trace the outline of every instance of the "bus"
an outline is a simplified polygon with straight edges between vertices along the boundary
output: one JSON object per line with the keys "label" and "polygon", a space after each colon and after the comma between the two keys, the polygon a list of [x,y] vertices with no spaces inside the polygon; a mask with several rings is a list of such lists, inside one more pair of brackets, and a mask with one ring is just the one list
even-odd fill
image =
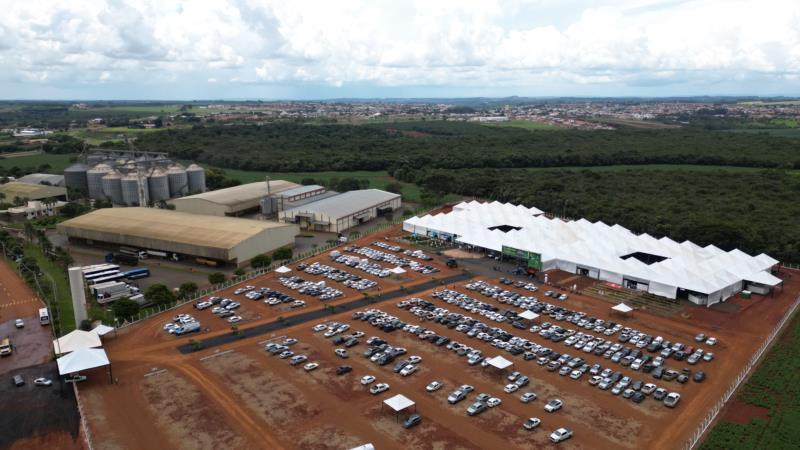
{"label": "bus", "polygon": [[113,274],[91,280],[87,280],[87,284],[91,285],[113,281],[116,281],[124,279],[126,275],[122,272],[118,272]]}
{"label": "bus", "polygon": [[137,268],[124,273],[125,277],[129,280],[131,280],[149,277],[150,276],[150,272],[148,268]]}
{"label": "bus", "polygon": [[84,276],[84,278],[87,282],[91,282],[100,278],[102,278],[119,273],[121,271],[117,270],[109,270],[101,272],[97,272],[87,276]]}
{"label": "bus", "polygon": [[102,272],[106,272],[112,270],[119,270],[119,266],[114,264],[98,264],[96,265],[88,266],[83,268],[82,271],[83,275],[87,278],[95,275]]}
{"label": "bus", "polygon": [[50,322],[50,318],[49,313],[47,308],[40,308],[39,311],[39,321],[41,326],[48,325]]}

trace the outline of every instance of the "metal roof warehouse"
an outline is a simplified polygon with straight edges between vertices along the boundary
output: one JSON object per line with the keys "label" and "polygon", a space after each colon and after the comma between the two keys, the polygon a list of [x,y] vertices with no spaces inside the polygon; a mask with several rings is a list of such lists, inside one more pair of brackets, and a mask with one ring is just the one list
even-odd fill
{"label": "metal roof warehouse", "polygon": [[172,252],[184,255],[203,257],[241,265],[257,255],[269,252],[283,246],[292,245],[299,230],[296,225],[273,222],[211,216],[199,216],[192,214],[152,208],[104,208],[64,222],[57,226],[59,232],[73,239]]}
{"label": "metal roof warehouse", "polygon": [[[255,182],[227,188],[211,191],[170,200],[169,203],[175,205],[176,211],[197,214],[220,216],[234,216],[258,209],[260,200],[268,195],[267,182]],[[271,195],[300,187],[299,184],[283,180],[269,180],[269,194]]]}
{"label": "metal roof warehouse", "polygon": [[367,189],[346,192],[282,211],[279,216],[281,221],[299,223],[301,228],[321,231],[340,232],[376,217],[383,211],[391,211],[400,207],[402,202],[401,195],[392,193],[377,189]]}

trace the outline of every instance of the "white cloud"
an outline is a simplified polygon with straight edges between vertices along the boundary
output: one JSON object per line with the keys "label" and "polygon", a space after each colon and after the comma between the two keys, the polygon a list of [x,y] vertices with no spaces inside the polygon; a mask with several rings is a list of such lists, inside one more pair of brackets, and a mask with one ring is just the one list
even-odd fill
{"label": "white cloud", "polygon": [[[367,0],[347,2],[230,0],[179,2],[175,0],[70,0],[36,0],[9,3],[0,19],[0,60],[9,83],[57,85],[67,90],[100,82],[125,84],[130,91],[161,83],[214,83],[215,87],[243,84],[316,84],[334,87],[366,84],[379,87],[462,87],[470,91],[498,87],[518,88],[520,94],[547,94],[549,85],[663,86],[678,83],[699,84],[738,79],[746,90],[748,80],[771,80],[790,89],[800,73],[800,3],[796,0],[593,1],[589,0],[472,1],[458,0],[416,1]],[[0,83],[0,96],[10,96],[13,88]]]}

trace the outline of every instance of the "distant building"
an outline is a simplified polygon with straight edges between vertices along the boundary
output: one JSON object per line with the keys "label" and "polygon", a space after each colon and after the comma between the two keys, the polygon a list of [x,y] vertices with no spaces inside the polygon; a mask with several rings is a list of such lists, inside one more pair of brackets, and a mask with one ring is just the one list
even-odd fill
{"label": "distant building", "polygon": [[40,201],[28,201],[26,205],[17,207],[12,207],[5,211],[10,221],[15,222],[21,222],[46,217],[55,216],[68,203],[63,201],[58,201],[51,203],[47,203]]}
{"label": "distant building", "polygon": [[62,200],[66,200],[66,196],[67,192],[66,188],[57,186],[48,186],[40,184],[34,184],[17,181],[14,181],[0,185],[0,191],[5,197],[5,202],[11,202],[16,198],[31,200],[40,200],[48,198],[53,198]]}
{"label": "distant building", "polygon": [[64,186],[64,176],[56,174],[36,173],[32,173],[19,178],[17,181],[32,184],[44,184],[52,186]]}
{"label": "distant building", "polygon": [[260,211],[260,201],[267,196],[300,187],[298,184],[282,180],[270,180],[268,187],[266,182],[256,182],[197,194],[171,200],[167,203],[174,205],[176,211],[190,213],[217,216],[237,216]]}
{"label": "distant building", "polygon": [[296,223],[303,229],[340,233],[348,229],[400,208],[402,200],[400,195],[376,189],[365,189],[346,192],[279,212],[280,221]]}

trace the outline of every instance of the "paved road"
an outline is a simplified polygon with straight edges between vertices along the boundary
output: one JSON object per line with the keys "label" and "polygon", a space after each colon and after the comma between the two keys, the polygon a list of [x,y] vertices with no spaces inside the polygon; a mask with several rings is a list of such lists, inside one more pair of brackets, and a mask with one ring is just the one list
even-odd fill
{"label": "paved road", "polygon": [[[240,330],[238,335],[226,334],[203,340],[203,349],[224,345],[235,341],[265,334],[281,329],[319,319],[331,315],[331,312],[324,309],[320,309],[290,317],[281,322],[272,322],[245,329]],[[408,296],[431,289],[437,286],[454,283],[469,279],[474,275],[470,273],[463,273],[443,279],[434,280],[408,288],[404,291],[398,290],[384,294],[355,300],[335,306],[335,314],[396,298]],[[180,352],[186,354],[194,350],[191,344],[184,344],[177,347]]]}

